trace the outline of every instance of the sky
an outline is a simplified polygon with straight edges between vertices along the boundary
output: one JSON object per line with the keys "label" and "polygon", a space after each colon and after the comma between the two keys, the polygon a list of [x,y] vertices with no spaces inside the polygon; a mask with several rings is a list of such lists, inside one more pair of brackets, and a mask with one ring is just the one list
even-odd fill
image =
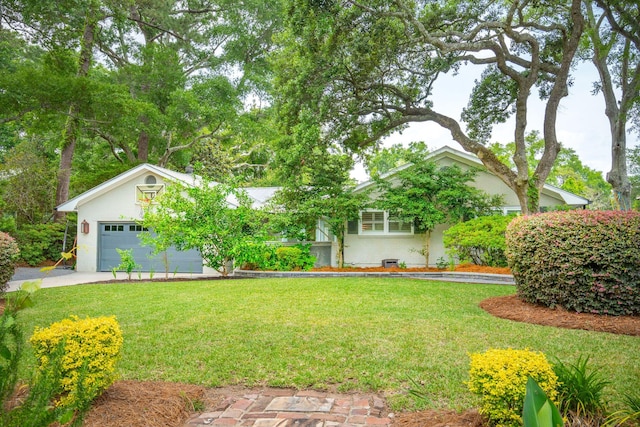
{"label": "sky", "polygon": [[[569,96],[564,98],[559,107],[556,128],[558,139],[565,147],[574,149],[583,164],[603,173],[604,178],[611,167],[611,142],[608,121],[604,113],[605,106],[602,94],[592,95],[593,82],[598,80],[598,73],[590,63],[582,63],[574,72],[574,84],[569,89]],[[477,68],[466,67],[456,76],[443,76],[442,81],[435,87],[433,96],[434,110],[448,115],[459,120],[462,109],[466,106],[474,81],[479,75]],[[384,146],[399,143],[407,144],[413,141],[425,141],[430,150],[435,150],[445,145],[463,151],[462,147],[452,139],[449,132],[435,123],[413,123],[407,130],[392,135],[383,141]],[[528,107],[528,122],[527,133],[537,129],[542,135],[544,111],[544,103],[538,100],[536,92],[531,95]],[[491,142],[507,143],[513,141],[514,120],[494,127]],[[627,148],[640,145],[637,134],[628,133]],[[361,166],[357,166],[352,175],[359,181],[366,180],[366,174]]]}

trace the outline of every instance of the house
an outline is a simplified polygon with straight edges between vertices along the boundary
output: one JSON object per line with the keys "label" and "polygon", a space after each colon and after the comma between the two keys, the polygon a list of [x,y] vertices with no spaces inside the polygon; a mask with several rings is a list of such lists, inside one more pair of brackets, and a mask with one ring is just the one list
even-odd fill
{"label": "house", "polygon": [[[388,213],[380,210],[367,210],[360,213],[360,220],[349,222],[344,244],[344,256],[345,264],[359,266],[381,266],[382,260],[393,259],[410,267],[424,266],[425,262],[424,256],[420,252],[424,245],[424,236],[409,223],[400,223],[389,217]],[[430,153],[427,157],[441,167],[446,166],[457,165],[462,168],[480,168],[473,185],[491,195],[503,195],[502,213],[507,214],[520,212],[520,206],[516,194],[499,178],[486,170],[480,160],[474,155],[445,146]],[[559,206],[569,206],[573,208],[583,208],[589,204],[589,200],[550,185],[545,185],[540,197],[540,206],[543,211]],[[429,266],[435,266],[439,258],[447,258],[443,242],[443,233],[450,225],[442,224],[435,227],[430,237]],[[405,164],[385,174],[382,178],[392,180],[395,174],[411,166],[411,164]],[[375,187],[374,181],[367,181],[357,186],[354,191],[362,191]]]}
{"label": "house", "polygon": [[[58,206],[57,210],[64,212],[76,212],[78,216],[77,237],[77,271],[110,271],[120,263],[120,257],[116,249],[132,249],[135,261],[142,266],[140,271],[198,273],[211,273],[215,271],[203,266],[202,257],[197,250],[181,251],[171,248],[165,252],[152,257],[152,248],[141,245],[138,235],[144,230],[137,221],[143,217],[145,208],[159,195],[163,192],[167,184],[176,181],[186,185],[200,185],[200,180],[196,175],[177,172],[150,164],[141,164],[101,184]],[[259,207],[272,197],[277,188],[247,188],[247,192],[252,199],[254,207]],[[235,200],[231,196],[227,201],[231,206],[235,205]]]}
{"label": "house", "polygon": [[[175,181],[188,185],[200,185],[200,179],[192,174],[177,172],[149,164],[142,164],[113,178],[62,204],[57,209],[64,212],[78,212],[77,266],[77,271],[109,271],[121,262],[117,249],[132,249],[136,262],[142,265],[142,271],[203,272],[203,260],[197,250],[181,252],[171,249],[164,254],[151,257],[151,249],[141,245],[137,235],[144,230],[136,221],[142,218],[145,208],[160,194],[170,182]],[[414,229],[413,224],[399,224],[390,219],[387,212],[376,210],[361,211],[360,220],[348,222],[344,248],[345,264],[359,266],[379,266],[384,259],[395,259],[409,266],[424,266],[425,259],[418,251],[423,247],[425,235]],[[480,168],[473,185],[490,194],[503,194],[505,203],[502,209],[504,214],[519,212],[520,208],[516,195],[497,176],[485,171],[478,157],[446,146],[429,154],[429,158],[441,166],[456,164],[463,168]],[[546,184],[539,199],[542,210],[562,205],[578,208],[585,207],[589,200]],[[315,254],[322,264],[335,264],[337,247],[320,219],[313,248]],[[436,227],[431,236],[429,265],[435,265],[440,257],[446,257],[441,235],[448,226],[443,224]],[[263,207],[279,188],[274,187],[244,188],[256,207]],[[388,172],[384,177],[392,180],[396,173],[412,166],[407,164]],[[376,185],[372,180],[358,185],[354,191],[363,191]],[[228,202],[232,207],[236,202],[231,197]],[[214,272],[204,267],[204,273]]]}

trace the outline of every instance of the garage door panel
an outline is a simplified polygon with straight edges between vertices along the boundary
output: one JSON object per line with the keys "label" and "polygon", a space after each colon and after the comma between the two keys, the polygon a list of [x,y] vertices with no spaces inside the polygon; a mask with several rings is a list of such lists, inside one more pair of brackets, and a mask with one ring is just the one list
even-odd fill
{"label": "garage door panel", "polygon": [[[150,247],[142,246],[138,235],[143,231],[141,227],[134,223],[102,223],[100,226],[99,271],[110,271],[121,263],[121,259],[116,249],[126,250],[133,249],[133,255],[135,262],[143,267],[139,271],[147,272],[152,271],[161,273],[165,271],[164,253],[153,256]],[[178,251],[172,247],[165,252],[169,265],[168,272],[197,273],[202,273],[202,259],[198,251],[194,249],[187,251]]]}

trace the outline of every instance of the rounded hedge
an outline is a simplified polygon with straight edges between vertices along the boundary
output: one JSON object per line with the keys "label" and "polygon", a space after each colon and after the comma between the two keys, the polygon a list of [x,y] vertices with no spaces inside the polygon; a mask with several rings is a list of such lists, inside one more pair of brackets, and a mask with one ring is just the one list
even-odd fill
{"label": "rounded hedge", "polygon": [[9,280],[11,279],[15,272],[16,261],[17,261],[19,254],[19,249],[14,239],[6,233],[0,232],[0,294],[3,293]]}
{"label": "rounded hedge", "polygon": [[640,211],[581,211],[555,212],[518,217],[509,224],[506,234],[506,255],[515,280],[519,296],[525,301],[552,307],[559,306],[571,311],[618,315],[640,315]]}

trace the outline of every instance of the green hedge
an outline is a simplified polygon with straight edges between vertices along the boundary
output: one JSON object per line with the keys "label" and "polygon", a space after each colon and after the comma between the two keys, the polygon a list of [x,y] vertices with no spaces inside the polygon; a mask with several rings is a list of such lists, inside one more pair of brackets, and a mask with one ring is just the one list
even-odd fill
{"label": "green hedge", "polygon": [[462,262],[469,260],[478,265],[484,265],[496,267],[507,267],[507,260],[505,254],[505,234],[507,226],[515,216],[492,215],[480,217],[454,225],[444,232],[444,245],[450,254],[456,257]]}
{"label": "green hedge", "polygon": [[277,244],[257,243],[245,246],[241,254],[236,260],[240,264],[242,269],[257,270],[296,271],[312,269],[317,258],[310,253],[311,244],[299,244],[292,246],[282,246]]}
{"label": "green hedge", "polygon": [[640,315],[640,212],[630,211],[583,211],[555,212],[515,218],[509,225],[506,233],[507,257],[515,279],[519,295],[526,301],[551,307],[559,306],[571,311],[618,315]]}
{"label": "green hedge", "polygon": [[[20,259],[27,264],[31,266],[36,266],[47,260],[57,261],[60,257],[63,247],[65,225],[60,223],[48,223],[46,224],[25,225],[16,232],[16,240],[20,249]],[[67,250],[71,247],[72,239],[68,245]]]}

